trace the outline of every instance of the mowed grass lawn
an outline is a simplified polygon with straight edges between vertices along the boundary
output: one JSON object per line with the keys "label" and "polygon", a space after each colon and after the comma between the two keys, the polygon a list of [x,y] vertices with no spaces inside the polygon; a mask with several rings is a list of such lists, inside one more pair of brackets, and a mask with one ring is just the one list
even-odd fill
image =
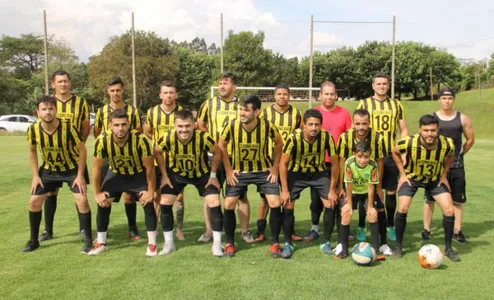
{"label": "mowed grass lawn", "polygon": [[[472,118],[479,141],[466,157],[468,202],[465,208],[464,231],[470,243],[465,245],[453,244],[463,260],[459,263],[453,263],[446,258],[442,267],[436,270],[424,270],[417,261],[417,251],[423,243],[420,239],[422,228],[422,193],[417,194],[410,209],[405,239],[405,255],[403,259],[391,258],[372,267],[358,267],[350,260],[336,261],[320,252],[318,243],[296,243],[296,252],[291,260],[272,259],[269,254],[269,243],[250,245],[243,243],[237,233],[238,254],[233,258],[212,258],[209,245],[199,244],[196,240],[203,231],[202,204],[195,190],[188,187],[185,194],[185,241],[176,243],[178,251],[168,257],[145,258],[146,241],[131,242],[125,237],[127,225],[123,204],[116,204],[113,209],[109,232],[109,251],[97,257],[91,257],[78,253],[83,244],[77,234],[78,223],[72,197],[66,186],[61,190],[54,228],[55,239],[42,243],[42,247],[32,253],[20,253],[29,237],[28,203],[31,178],[27,157],[27,145],[24,136],[0,136],[0,223],[2,242],[0,246],[0,299],[50,298],[65,299],[118,299],[141,298],[188,299],[269,299],[278,298],[297,299],[348,298],[477,298],[488,299],[494,297],[494,267],[491,243],[494,239],[493,201],[494,189],[490,175],[494,166],[493,143],[479,140],[494,140],[491,129],[490,114],[494,107],[494,99],[477,102],[462,96],[464,103],[457,101],[456,105]],[[436,110],[437,102],[404,102],[411,133],[416,132],[418,116]],[[297,203],[296,214],[296,231],[303,236],[310,228],[309,199],[306,191]],[[433,224],[433,243],[443,248],[443,235],[440,211],[436,209]],[[252,204],[251,229],[254,233],[259,197],[252,186],[248,194]],[[91,188],[88,195],[93,212],[93,232],[96,228],[96,208]],[[141,209],[138,213],[138,222],[141,235],[145,236],[144,216]],[[92,154],[93,138],[88,141],[88,152]],[[351,228],[356,229],[356,216]],[[351,111],[357,103],[349,103]],[[162,248],[162,234],[158,242]],[[336,232],[332,241],[336,244]]]}

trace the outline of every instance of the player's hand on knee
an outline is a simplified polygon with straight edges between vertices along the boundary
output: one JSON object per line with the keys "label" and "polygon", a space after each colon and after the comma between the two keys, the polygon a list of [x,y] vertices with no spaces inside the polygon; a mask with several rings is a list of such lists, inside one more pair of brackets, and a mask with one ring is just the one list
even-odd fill
{"label": "player's hand on knee", "polygon": [[401,187],[404,183],[406,183],[411,186],[411,185],[410,181],[406,175],[407,174],[403,174],[401,175],[400,175],[397,186],[397,191],[399,191]]}
{"label": "player's hand on knee", "polygon": [[377,218],[377,214],[378,214],[376,209],[373,207],[371,208],[369,208],[367,212],[367,215],[370,221],[370,219],[376,220]]}
{"label": "player's hand on knee", "polygon": [[378,188],[376,190],[377,197],[378,195],[378,200],[382,202],[383,204],[384,202],[384,194],[382,189]]}
{"label": "player's hand on knee", "polygon": [[144,206],[148,203],[152,202],[153,200],[154,193],[153,192],[145,191],[141,191],[139,194],[139,202],[140,202],[142,206]]}
{"label": "player's hand on knee", "polygon": [[95,199],[99,207],[109,207],[111,204],[111,202],[109,202],[109,198],[110,196],[108,192],[100,192],[95,195]]}
{"label": "player's hand on knee", "polygon": [[164,176],[161,178],[160,189],[167,185],[171,188],[173,188],[173,185],[172,185],[170,180],[168,176]]}
{"label": "player's hand on knee", "polygon": [[44,188],[44,186],[40,177],[38,176],[34,176],[36,177],[33,177],[31,188],[31,194],[33,194],[34,195],[38,186],[41,186],[41,188]]}
{"label": "player's hand on knee", "polygon": [[239,171],[237,170],[233,170],[231,171],[227,171],[227,182],[230,186],[234,186],[238,183],[238,179],[237,176],[239,175]]}
{"label": "player's hand on knee", "polygon": [[207,184],[205,185],[205,189],[206,188],[211,185],[212,185],[218,189],[218,190],[220,189],[220,185],[218,179],[216,178],[209,178]]}
{"label": "player's hand on knee", "polygon": [[281,200],[284,207],[289,203],[291,202],[290,193],[287,191],[282,191],[281,196]]}
{"label": "player's hand on knee", "polygon": [[438,187],[442,184],[444,184],[448,189],[448,191],[451,191],[451,189],[448,181],[446,177],[441,177],[439,183],[438,182]]}
{"label": "player's hand on knee", "polygon": [[84,178],[85,177],[77,176],[74,181],[72,185],[72,188],[76,187],[78,188],[80,193],[84,195],[86,194],[86,182]]}
{"label": "player's hand on knee", "polygon": [[341,212],[341,214],[344,215],[349,215],[350,217],[354,214],[353,213],[352,205],[348,203],[347,203],[342,207]]}
{"label": "player's hand on knee", "polygon": [[274,183],[278,182],[278,169],[273,167],[269,169],[269,174],[267,178],[267,181],[271,182],[269,183]]}
{"label": "player's hand on knee", "polygon": [[338,196],[336,192],[337,191],[331,190],[328,195],[328,198],[333,208],[338,202]]}

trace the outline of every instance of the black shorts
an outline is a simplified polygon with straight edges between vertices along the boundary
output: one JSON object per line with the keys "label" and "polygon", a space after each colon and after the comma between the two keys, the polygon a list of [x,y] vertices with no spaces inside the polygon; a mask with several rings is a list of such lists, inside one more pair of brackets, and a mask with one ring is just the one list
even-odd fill
{"label": "black shorts", "polygon": [[[221,161],[217,171],[217,178],[219,182],[221,187],[223,187],[225,182],[226,182],[226,171],[222,162]],[[241,194],[239,198],[242,199],[246,198],[245,197],[245,194],[247,191],[242,194]],[[230,159],[230,164],[231,162],[231,157]],[[258,188],[258,192],[260,192],[259,190]]]}
{"label": "black shorts", "polygon": [[425,183],[411,179],[409,179],[411,186],[406,182],[401,186],[398,192],[398,196],[408,196],[413,197],[419,188],[423,188],[427,191],[433,196],[439,195],[445,193],[450,193],[446,185],[442,184],[438,186],[440,180],[432,181],[434,182]]}
{"label": "black shorts", "polygon": [[266,195],[279,195],[279,187],[278,183],[271,183],[266,180],[269,175],[268,171],[263,172],[255,172],[241,173],[237,176],[238,182],[235,186],[226,185],[226,193],[225,197],[237,197],[241,198],[247,191],[248,185],[253,184],[257,186],[260,192]]}
{"label": "black shorts", "polygon": [[386,190],[393,191],[397,189],[398,178],[399,176],[399,172],[393,159],[391,155],[389,156],[384,157],[383,162],[384,166],[382,184],[382,188]]}
{"label": "black shorts", "polygon": [[[40,186],[37,187],[34,195],[41,195],[45,194],[49,192],[55,192],[58,188],[62,187],[63,183],[66,182],[73,193],[79,194],[80,192],[78,187],[72,187],[73,183],[77,176],[77,168],[72,169],[67,171],[53,171],[40,168],[39,171],[39,175],[45,188],[43,188]],[[86,168],[84,176],[87,185],[89,182],[89,178],[88,173]]]}
{"label": "black shorts", "polygon": [[319,172],[310,173],[294,172],[288,172],[288,187],[290,194],[291,200],[297,200],[300,196],[301,192],[306,188],[310,188],[316,193],[318,197],[323,199],[328,200],[328,196],[330,188],[330,179],[328,175],[327,171],[321,171]]}
{"label": "black shorts", "polygon": [[[368,198],[368,194],[353,194],[352,197],[352,209],[355,210],[358,208],[358,204],[360,203],[360,205],[364,205],[365,210],[367,211]],[[384,204],[375,193],[373,207],[376,209],[384,209]],[[346,198],[344,194],[343,196],[339,198],[339,204],[340,208],[344,206],[346,203]]]}
{"label": "black shorts", "polygon": [[[466,201],[466,187],[465,172],[464,168],[455,168],[449,170],[447,174],[447,178],[449,185],[451,189],[451,192],[453,203],[458,204],[464,204]],[[433,202],[435,201],[428,191],[426,190],[424,194],[424,199],[428,202]]]}
{"label": "black shorts", "polygon": [[147,191],[148,188],[145,171],[139,173],[134,175],[120,175],[116,173],[115,174],[112,170],[108,170],[104,178],[102,183],[101,190],[110,194],[110,198],[115,198],[114,202],[118,202],[119,199],[117,197],[123,192],[134,195],[137,200],[141,191]]}
{"label": "black shorts", "polygon": [[205,186],[209,180],[210,174],[208,173],[198,178],[189,178],[183,177],[168,169],[167,173],[173,188],[171,188],[167,185],[161,188],[161,194],[170,194],[176,196],[180,194],[187,185],[194,185],[198,191],[198,192],[201,197],[205,197],[209,195],[219,195],[219,189],[211,185],[206,188]]}

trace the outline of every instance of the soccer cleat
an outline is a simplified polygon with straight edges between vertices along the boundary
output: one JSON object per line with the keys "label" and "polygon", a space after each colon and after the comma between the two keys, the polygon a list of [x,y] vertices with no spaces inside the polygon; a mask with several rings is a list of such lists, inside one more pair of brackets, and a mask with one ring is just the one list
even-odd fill
{"label": "soccer cleat", "polygon": [[467,242],[467,241],[464,235],[461,230],[458,233],[453,235],[452,239],[456,241],[461,244],[466,244]]}
{"label": "soccer cleat", "polygon": [[249,231],[242,233],[242,239],[247,243],[253,243],[255,242],[255,238],[254,240],[252,233]]}
{"label": "soccer cleat", "polygon": [[225,246],[224,252],[223,255],[226,256],[231,257],[235,256],[236,251],[236,247],[232,244],[231,243],[227,243]]}
{"label": "soccer cleat", "polygon": [[155,244],[148,244],[148,246],[146,252],[146,256],[148,257],[152,257],[157,256],[157,245]]}
{"label": "soccer cleat", "polygon": [[347,258],[348,257],[348,253],[346,252],[341,251],[340,253],[334,255],[334,259],[337,260],[343,260]]}
{"label": "soccer cleat", "polygon": [[40,242],[43,241],[45,241],[53,239],[53,233],[50,233],[46,231],[43,232],[43,233],[39,235],[39,238],[38,238]]}
{"label": "soccer cleat", "polygon": [[92,241],[90,240],[88,240],[84,242],[84,245],[82,249],[81,248],[81,253],[86,254],[88,254],[91,250],[93,248],[92,245]]}
{"label": "soccer cleat", "polygon": [[332,249],[332,252],[337,255],[338,254],[342,251],[342,244],[340,243],[338,243],[336,247]]}
{"label": "soccer cleat", "polygon": [[40,247],[40,245],[39,241],[37,241],[29,240],[26,245],[21,251],[22,252],[30,252],[35,250]]}
{"label": "soccer cleat", "polygon": [[220,243],[213,243],[212,250],[212,252],[213,256],[218,257],[222,257],[223,255],[223,249]]}
{"label": "soccer cleat", "polygon": [[388,227],[387,238],[392,241],[396,241],[396,234],[395,227]]}
{"label": "soccer cleat", "polygon": [[377,251],[376,254],[376,261],[382,261],[386,260],[386,258],[384,254],[379,251]]}
{"label": "soccer cleat", "polygon": [[421,235],[422,235],[422,240],[430,240],[432,235],[431,232],[426,229],[424,229],[424,230]]}
{"label": "soccer cleat", "polygon": [[320,249],[324,254],[331,255],[333,252],[331,248],[331,242],[329,241],[325,241],[324,243],[320,245]]}
{"label": "soccer cleat", "polygon": [[185,240],[185,238],[183,234],[183,231],[180,229],[176,229],[176,236],[179,241],[181,241]]}
{"label": "soccer cleat", "polygon": [[257,238],[255,240],[256,243],[263,242],[265,239],[265,235],[262,233],[257,233]]}
{"label": "soccer cleat", "polygon": [[393,253],[392,249],[386,244],[379,246],[379,252],[386,256],[391,256]]}
{"label": "soccer cleat", "polygon": [[445,256],[447,256],[451,261],[455,262],[459,262],[460,260],[460,258],[458,254],[451,248],[446,250],[445,251]]}
{"label": "soccer cleat", "polygon": [[306,242],[310,242],[319,238],[319,234],[315,230],[311,230],[303,240]]}
{"label": "soccer cleat", "polygon": [[173,252],[176,251],[176,248],[174,244],[170,245],[165,243],[163,248],[159,253],[160,256],[163,256],[168,255]]}
{"label": "soccer cleat", "polygon": [[304,239],[294,233],[292,235],[292,241],[301,241]]}
{"label": "soccer cleat", "polygon": [[273,258],[277,258],[281,257],[281,251],[278,243],[273,243],[270,247],[270,251],[271,255]]}
{"label": "soccer cleat", "polygon": [[292,257],[294,251],[294,247],[291,244],[285,243],[285,245],[281,253],[280,254],[281,257],[285,259],[288,259]]}
{"label": "soccer cleat", "polygon": [[204,233],[199,237],[198,242],[207,243],[212,239],[212,236],[206,233]]}
{"label": "soccer cleat", "polygon": [[359,227],[357,229],[357,240],[361,242],[365,241],[366,239],[366,237],[365,228]]}
{"label": "soccer cleat", "polygon": [[97,243],[95,247],[90,251],[89,250],[88,255],[93,256],[99,255],[100,254],[106,251],[107,251],[107,244],[103,244]]}
{"label": "soccer cleat", "polygon": [[129,231],[127,234],[127,238],[128,238],[133,241],[137,241],[141,240],[141,238],[138,233],[137,231]]}

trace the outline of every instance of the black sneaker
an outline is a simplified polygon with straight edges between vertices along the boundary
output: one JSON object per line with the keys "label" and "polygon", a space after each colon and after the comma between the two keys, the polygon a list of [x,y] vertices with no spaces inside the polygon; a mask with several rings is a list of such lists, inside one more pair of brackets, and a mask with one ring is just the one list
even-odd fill
{"label": "black sneaker", "polygon": [[82,249],[81,248],[81,253],[87,254],[88,253],[92,250],[93,245],[91,240],[88,240],[84,242],[84,245]]}
{"label": "black sneaker", "polygon": [[459,262],[460,260],[460,258],[458,254],[451,248],[446,250],[445,251],[445,256],[447,256],[451,261],[455,262]]}
{"label": "black sneaker", "polygon": [[26,245],[24,249],[21,250],[21,252],[29,252],[33,251],[38,248],[40,247],[40,245],[39,241],[37,241],[29,240]]}
{"label": "black sneaker", "polygon": [[456,234],[454,234],[452,238],[456,241],[461,244],[465,244],[467,243],[467,239],[466,241],[464,234],[463,235],[462,231],[460,231]]}
{"label": "black sneaker", "polygon": [[403,257],[403,252],[402,247],[398,247],[397,245],[397,248],[392,251],[392,255],[390,256],[399,257],[399,258]]}
{"label": "black sneaker", "polygon": [[53,239],[53,233],[50,233],[46,231],[45,231],[41,234],[40,234],[39,238],[38,238],[40,242],[43,241],[45,241]]}
{"label": "black sneaker", "polygon": [[422,233],[422,240],[430,240],[431,238],[431,232],[426,229],[424,229],[424,231]]}

